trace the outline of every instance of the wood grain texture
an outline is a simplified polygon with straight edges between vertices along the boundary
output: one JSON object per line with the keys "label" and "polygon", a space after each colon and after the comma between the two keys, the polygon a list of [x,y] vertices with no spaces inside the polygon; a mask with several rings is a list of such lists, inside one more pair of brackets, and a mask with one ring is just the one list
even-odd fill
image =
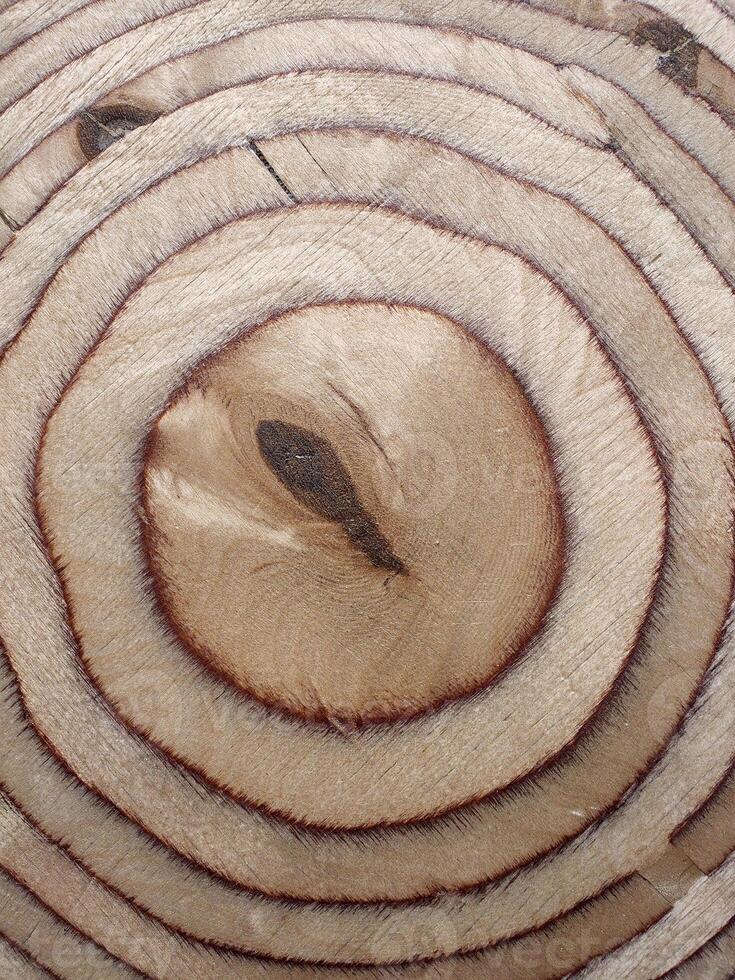
{"label": "wood grain texture", "polygon": [[314,0],[4,0],[0,7],[0,968],[1,978],[208,980],[637,978],[729,978],[735,974],[735,441],[735,13],[729,0]]}

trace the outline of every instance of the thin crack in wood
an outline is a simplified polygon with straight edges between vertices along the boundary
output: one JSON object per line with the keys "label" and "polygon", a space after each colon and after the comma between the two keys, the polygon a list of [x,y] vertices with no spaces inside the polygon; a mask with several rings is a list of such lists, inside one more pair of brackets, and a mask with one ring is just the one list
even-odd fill
{"label": "thin crack in wood", "polygon": [[287,195],[293,203],[297,203],[297,198],[292,192],[284,180],[278,173],[267,158],[254,141],[250,140],[248,145],[254,154],[270,175]]}
{"label": "thin crack in wood", "polygon": [[4,210],[0,209],[0,219],[15,234],[22,226],[9,216]]}

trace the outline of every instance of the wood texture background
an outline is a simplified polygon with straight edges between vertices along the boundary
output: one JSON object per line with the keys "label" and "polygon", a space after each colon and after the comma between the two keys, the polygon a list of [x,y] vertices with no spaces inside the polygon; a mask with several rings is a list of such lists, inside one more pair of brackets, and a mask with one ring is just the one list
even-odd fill
{"label": "wood texture background", "polygon": [[0,978],[196,978],[526,980],[557,977],[722,980],[735,976],[735,539],[735,7],[718,0],[0,0]]}

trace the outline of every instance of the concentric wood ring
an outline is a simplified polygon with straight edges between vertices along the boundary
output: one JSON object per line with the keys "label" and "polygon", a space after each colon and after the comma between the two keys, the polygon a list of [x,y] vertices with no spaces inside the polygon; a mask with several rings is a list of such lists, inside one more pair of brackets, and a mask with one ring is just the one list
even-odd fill
{"label": "concentric wood ring", "polygon": [[[184,390],[156,423],[144,470],[147,547],[160,598],[178,632],[204,662],[260,701],[305,718],[345,724],[388,723],[430,710],[488,684],[538,629],[561,573],[562,521],[551,463],[540,423],[509,371],[446,319],[414,308],[351,304],[308,308],[276,320],[195,371]],[[445,384],[460,402],[449,407],[440,395]],[[463,553],[464,585],[456,579],[456,555]]]}
{"label": "concentric wood ring", "polygon": [[0,76],[0,469],[3,483],[0,700],[0,970],[13,977],[386,977],[730,976],[733,960],[733,702],[735,197],[735,20],[714,0],[620,1],[583,12],[570,0],[449,4],[311,0],[297,12],[241,0],[65,0],[52,11],[19,0],[6,6]]}

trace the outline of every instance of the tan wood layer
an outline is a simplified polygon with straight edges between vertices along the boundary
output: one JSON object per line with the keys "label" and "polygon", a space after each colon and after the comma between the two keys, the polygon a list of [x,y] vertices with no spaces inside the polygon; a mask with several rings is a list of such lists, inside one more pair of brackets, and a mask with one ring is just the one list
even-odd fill
{"label": "tan wood layer", "polygon": [[12,977],[16,980],[40,980],[54,976],[50,972],[42,968],[32,961],[20,948],[9,942],[4,938],[0,937],[0,968],[6,976]]}
{"label": "tan wood layer", "polygon": [[735,966],[735,928],[730,925],[711,938],[703,947],[685,960],[677,967],[664,975],[669,980],[724,980],[728,980],[732,977]]}
{"label": "tan wood layer", "polygon": [[717,868],[735,849],[735,773],[732,768],[718,786],[703,808],[695,814],[672,838],[672,843],[685,852],[696,865],[708,873]]}
{"label": "tan wood layer", "polygon": [[[617,84],[632,85],[632,94],[639,98],[645,90],[650,95],[641,102],[648,110],[653,105],[657,114],[669,102],[672,109],[657,120],[678,136],[686,147],[697,146],[701,152],[707,144],[699,140],[697,126],[704,126],[717,150],[708,165],[714,174],[729,180],[721,168],[728,166],[727,127],[721,127],[711,112],[700,112],[697,103],[685,98],[667,78],[654,70],[660,53],[636,45],[622,38],[617,39],[606,31],[599,32],[599,46],[602,60],[599,64],[589,50],[590,29],[514,3],[510,12],[498,4],[485,5],[484,12],[463,6],[461,16],[436,19],[432,11],[417,4],[410,19],[482,33],[484,29],[505,43],[518,44],[560,64],[575,64],[569,50],[578,52],[581,66],[593,69]],[[177,57],[177,31],[191,41],[202,28],[210,32],[200,44],[217,42],[233,30],[228,21],[232,4],[220,5],[222,0],[211,0],[210,5],[183,11],[157,24],[144,25],[128,39],[124,36],[105,46],[105,80],[110,78],[110,64],[118,75],[139,74],[144,53],[140,43],[136,45],[137,59],[132,67],[126,65],[125,48],[151,31],[161,30],[164,45],[171,45],[168,57]],[[354,7],[309,4],[308,11],[314,17],[354,15],[395,19],[396,13],[388,2],[383,10],[372,5],[366,12]],[[87,101],[97,101],[125,80],[120,78],[117,84],[97,88]],[[54,97],[42,96],[43,105],[56,105],[57,118],[60,102]],[[95,66],[93,53],[87,58],[100,86],[101,76]],[[72,23],[67,27],[77,47],[79,34]],[[8,133],[13,133],[12,111],[7,119]],[[378,28],[378,46],[382,47],[384,31]],[[549,50],[537,43],[540,36],[545,37]],[[158,63],[154,57],[144,65],[152,68]],[[53,86],[53,76],[41,85]],[[167,54],[161,53],[160,62],[166,61]],[[206,25],[198,25],[200,14]],[[72,65],[76,75],[81,66]],[[243,24],[241,13],[236,23]],[[247,25],[257,27],[258,20]],[[556,46],[556,37],[564,40]],[[40,75],[47,73],[44,65]],[[63,73],[59,81],[64,86]],[[179,86],[182,79],[177,71]]]}
{"label": "tan wood layer", "polygon": [[[519,655],[539,628],[562,572],[562,513],[553,468],[540,423],[517,382],[502,363],[450,321],[411,307],[353,304],[319,307],[278,319],[199,368],[154,428],[145,463],[146,542],[160,597],[177,632],[200,660],[264,703],[301,718],[347,723],[404,720],[480,690]],[[262,426],[287,426],[309,435],[303,453],[329,452],[345,470],[321,495],[301,496],[275,476],[257,436]],[[291,479],[308,489],[330,460],[291,465]],[[457,405],[439,404],[437,394],[444,385],[457,392]],[[411,415],[409,429],[395,421]],[[274,451],[289,453],[288,442]]]}
{"label": "tan wood layer", "polygon": [[[531,293],[532,269],[522,269],[510,254],[439,236],[433,229],[390,215],[316,206],[308,217],[292,213],[237,223],[172,258],[129,303],[59,405],[47,433],[39,471],[42,515],[56,561],[65,566],[65,582],[92,671],[128,719],[134,719],[180,757],[190,758],[188,744],[208,744],[206,733],[214,724],[221,737],[204,764],[208,772],[249,799],[272,801],[273,809],[310,821],[323,824],[345,812],[345,826],[359,826],[359,814],[376,816],[365,824],[411,819],[440,809],[442,800],[467,799],[503,785],[520,766],[534,767],[538,726],[547,709],[545,691],[557,698],[559,737],[566,725],[574,734],[614,678],[633,642],[650,595],[660,553],[662,510],[656,491],[658,476],[649,446],[620,390],[618,412],[607,414],[606,440],[615,439],[615,451],[583,460],[574,447],[593,437],[603,418],[592,398],[613,400],[614,375],[561,300],[538,281],[539,299],[526,310],[534,325],[520,323],[507,295],[482,285],[504,280]],[[100,402],[95,402],[94,419],[86,415],[90,386],[99,390],[98,370],[105,379],[123,363],[140,363],[141,345],[148,342],[153,303],[177,281],[180,324],[171,315],[156,333],[159,343],[170,346],[192,319],[226,339],[241,325],[268,318],[280,307],[288,283],[290,306],[312,303],[331,268],[335,299],[376,297],[375,275],[380,283],[397,268],[393,255],[400,239],[400,265],[414,301],[442,312],[456,309],[458,318],[501,353],[521,376],[533,403],[559,429],[556,445],[563,497],[574,487],[578,525],[575,565],[569,548],[568,589],[559,593],[551,619],[526,658],[467,713],[463,704],[450,705],[442,713],[362,739],[337,738],[333,732],[308,732],[275,719],[266,721],[247,704],[212,703],[194,666],[188,670],[176,648],[157,630],[154,609],[148,618],[152,647],[130,645],[124,632],[131,601],[139,606],[141,584],[128,582],[120,564],[93,564],[68,538],[72,526],[62,516],[83,488],[74,469],[56,473],[50,461],[67,456],[56,448],[75,423],[94,435],[89,452],[108,454],[103,466],[110,472],[110,453],[127,441],[133,460],[140,431],[137,413],[157,413],[162,392],[177,388],[178,378],[167,374],[163,363],[142,379],[126,430],[117,427]],[[218,301],[205,310],[191,274],[211,251],[224,247],[248,261],[265,238],[263,258],[255,267],[261,298],[255,310],[243,306],[242,280],[225,266],[212,289]],[[132,532],[130,517],[117,503],[130,495],[100,493],[84,534],[91,547],[90,527],[101,522],[123,538]],[[417,797],[424,775],[410,761],[417,752],[431,765],[432,754],[450,731],[455,769]],[[529,330],[537,331],[574,350],[591,366],[586,382],[574,369],[574,362],[559,363],[523,340]],[[601,514],[615,507],[621,522],[636,525],[639,548],[632,553],[625,542],[616,553],[612,520],[603,540]],[[374,274],[360,278],[355,292],[352,261],[340,262],[340,253],[368,262],[373,242],[383,242],[384,267],[373,260]],[[611,605],[616,574],[637,583],[638,603]],[[166,712],[161,684],[174,665],[178,676],[176,700]],[[585,602],[587,611],[574,633],[564,623],[561,610]],[[593,556],[601,546],[612,556],[605,580],[593,574]],[[621,481],[638,487],[639,502],[613,495]],[[183,354],[193,368],[202,355],[194,336]],[[256,750],[239,756],[226,743],[234,737]],[[148,673],[150,698],[141,702],[136,686]],[[476,724],[486,732],[487,750],[477,755]],[[130,488],[137,475],[127,466],[116,479]],[[329,764],[322,783],[313,765],[317,755]],[[112,593],[118,600],[103,622],[99,613]],[[551,655],[561,641],[566,648],[563,659]],[[339,234],[343,243],[337,252],[328,242]],[[430,248],[437,257],[428,269],[425,256]],[[91,457],[81,462],[94,472],[98,464]],[[579,677],[580,658],[585,662],[586,684]],[[525,708],[516,712],[518,688]],[[481,314],[494,305],[492,322]],[[96,593],[89,576],[104,584]],[[405,808],[420,799],[423,810]]]}
{"label": "tan wood layer", "polygon": [[732,916],[735,861],[732,857],[711,876],[700,878],[672,908],[669,912],[648,930],[618,950],[593,962],[580,973],[580,977],[593,977],[597,980],[618,977],[627,970],[633,975],[656,978],[674,970],[690,956],[694,955],[729,923]]}
{"label": "tan wood layer", "polygon": [[[20,922],[35,920],[33,948],[46,963],[53,963],[73,978],[92,975],[106,977],[149,975],[171,978],[183,975],[192,977],[309,976],[312,968],[272,964],[205,948],[189,941],[183,946],[178,938],[165,933],[158,923],[141,924],[133,936],[125,917],[140,914],[89,878],[83,886],[84,874],[56,849],[50,849],[7,802],[4,807],[5,828],[23,848],[22,858],[3,856],[3,866],[10,869],[15,881],[2,874],[0,880],[7,902],[24,915]],[[511,942],[503,942],[492,948],[430,965],[401,966],[400,975],[423,976],[430,972],[442,977],[474,977],[478,970],[497,970],[510,977],[527,977],[530,970],[542,977],[559,976],[603,951],[613,948],[660,918],[670,906],[640,877],[634,876],[568,914]],[[53,910],[64,919],[60,927],[69,941],[52,940],[55,920]],[[69,889],[79,891],[84,886],[83,899],[68,907]],[[330,968],[330,975],[342,977],[354,976],[354,971]],[[91,944],[83,938],[92,929],[103,947]],[[28,885],[38,892],[43,908],[28,895]],[[43,853],[43,875],[34,859],[35,852]],[[435,927],[441,931],[450,926],[440,923]],[[377,969],[367,975],[381,976]]]}
{"label": "tan wood layer", "polygon": [[[130,980],[141,975],[116,961],[98,945],[81,934],[64,919],[60,919],[49,907],[41,903],[23,884],[3,871],[0,875],[0,901],[2,905],[3,928],[8,938],[28,957],[27,968],[32,971],[29,976],[71,977],[75,980],[96,980],[100,977],[111,980]],[[15,979],[15,973],[8,972],[7,977]]]}
{"label": "tan wood layer", "polygon": [[78,978],[425,977],[731,977],[733,962],[733,705],[735,188],[735,19],[728,0],[542,0],[448,4],[306,0],[284,7],[267,0],[133,0],[129,3],[20,0],[0,8],[0,385],[2,519],[0,541],[0,974]]}

